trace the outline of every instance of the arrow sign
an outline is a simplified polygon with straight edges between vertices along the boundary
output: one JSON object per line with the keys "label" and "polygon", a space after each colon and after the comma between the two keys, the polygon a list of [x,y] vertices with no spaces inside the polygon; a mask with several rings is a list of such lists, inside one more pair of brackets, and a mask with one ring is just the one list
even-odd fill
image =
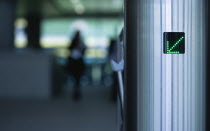
{"label": "arrow sign", "polygon": [[183,32],[164,32],[164,47],[163,45],[164,49],[163,50],[165,54],[184,54],[185,52],[185,33]]}

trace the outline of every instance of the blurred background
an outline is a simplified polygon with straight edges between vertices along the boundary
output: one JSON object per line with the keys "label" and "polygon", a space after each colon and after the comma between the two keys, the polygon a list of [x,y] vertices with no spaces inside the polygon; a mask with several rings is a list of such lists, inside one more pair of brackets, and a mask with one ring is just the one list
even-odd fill
{"label": "blurred background", "polygon": [[[0,73],[0,131],[85,131],[112,131],[116,130],[116,116],[117,108],[116,103],[117,89],[117,82],[116,77],[111,68],[109,62],[109,57],[113,52],[113,47],[124,25],[123,14],[123,0],[28,0],[0,0]],[[76,35],[79,31],[79,37]]]}

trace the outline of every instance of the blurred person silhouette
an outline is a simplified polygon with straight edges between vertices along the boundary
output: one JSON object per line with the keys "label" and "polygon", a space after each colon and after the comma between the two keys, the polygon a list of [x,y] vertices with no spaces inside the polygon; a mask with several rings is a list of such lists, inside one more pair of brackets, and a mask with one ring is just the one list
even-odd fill
{"label": "blurred person silhouette", "polygon": [[[117,52],[119,49],[119,41],[120,43],[123,42],[124,37],[123,33],[124,35],[124,31],[122,28],[122,31],[121,31],[119,36],[115,39],[113,39],[110,41],[110,45],[108,50],[109,56],[109,58],[110,60],[116,57],[117,53]],[[117,72],[113,72],[112,74],[113,82],[114,82],[112,86],[113,86],[112,89],[112,94],[111,92],[112,96],[111,97],[113,101],[117,101],[118,95],[119,90],[118,89],[119,85],[118,76]],[[122,71],[122,77],[124,77],[124,71]]]}
{"label": "blurred person silhouette", "polygon": [[[111,100],[115,102],[117,101],[117,89],[119,85],[118,82],[118,78],[117,73],[113,72],[112,73],[112,77],[113,81],[111,93]],[[117,43],[117,40],[113,39],[111,39],[110,42],[109,48],[108,49],[109,59],[113,59],[112,58],[116,53],[117,44],[116,46]]]}
{"label": "blurred person silhouette", "polygon": [[70,56],[68,57],[67,68],[68,73],[74,77],[75,81],[75,85],[73,95],[73,99],[76,100],[80,100],[81,98],[81,89],[80,84],[81,78],[85,70],[85,64],[83,59],[86,48],[86,47],[82,39],[80,31],[76,31],[71,44],[69,47],[70,52]]}
{"label": "blurred person silhouette", "polygon": [[[111,41],[109,51],[109,55],[111,62],[112,68],[114,72],[113,72],[113,76],[114,82],[112,90],[113,100],[117,101],[118,105],[117,103],[117,130],[119,131],[123,131],[124,129],[124,113],[123,115],[124,109],[123,107],[124,103],[123,95],[124,93],[123,79],[124,63],[124,48],[123,50],[124,31],[122,30],[117,40]],[[119,76],[119,81],[118,79]],[[113,62],[114,60],[114,64]]]}

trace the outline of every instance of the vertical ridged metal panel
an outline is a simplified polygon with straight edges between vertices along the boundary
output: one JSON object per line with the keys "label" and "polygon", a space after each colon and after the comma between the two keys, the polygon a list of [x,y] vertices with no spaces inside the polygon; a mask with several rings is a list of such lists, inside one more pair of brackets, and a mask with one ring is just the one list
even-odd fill
{"label": "vertical ridged metal panel", "polygon": [[[136,55],[137,65],[137,84],[138,96],[137,101],[138,109],[137,117],[138,115],[138,131],[204,131],[204,123],[205,81],[204,71],[205,72],[204,60],[205,52],[204,23],[203,0],[139,0],[136,19],[136,34],[132,35],[137,35],[135,43],[128,43],[131,44],[136,44],[137,50]],[[163,32],[185,32],[186,54],[163,54]]]}

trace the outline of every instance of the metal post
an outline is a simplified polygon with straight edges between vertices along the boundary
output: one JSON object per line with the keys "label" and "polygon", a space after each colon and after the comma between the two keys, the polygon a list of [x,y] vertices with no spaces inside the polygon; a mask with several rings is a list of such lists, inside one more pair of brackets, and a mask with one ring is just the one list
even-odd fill
{"label": "metal post", "polygon": [[126,57],[125,75],[125,122],[125,130],[128,131],[137,131],[137,127],[138,123],[137,118],[138,111],[137,110],[137,81],[138,83],[137,76],[137,59],[138,61],[137,52],[137,43],[138,33],[137,29],[138,25],[137,20],[138,9],[138,5],[140,0],[126,0],[125,3],[125,39],[126,53]]}

